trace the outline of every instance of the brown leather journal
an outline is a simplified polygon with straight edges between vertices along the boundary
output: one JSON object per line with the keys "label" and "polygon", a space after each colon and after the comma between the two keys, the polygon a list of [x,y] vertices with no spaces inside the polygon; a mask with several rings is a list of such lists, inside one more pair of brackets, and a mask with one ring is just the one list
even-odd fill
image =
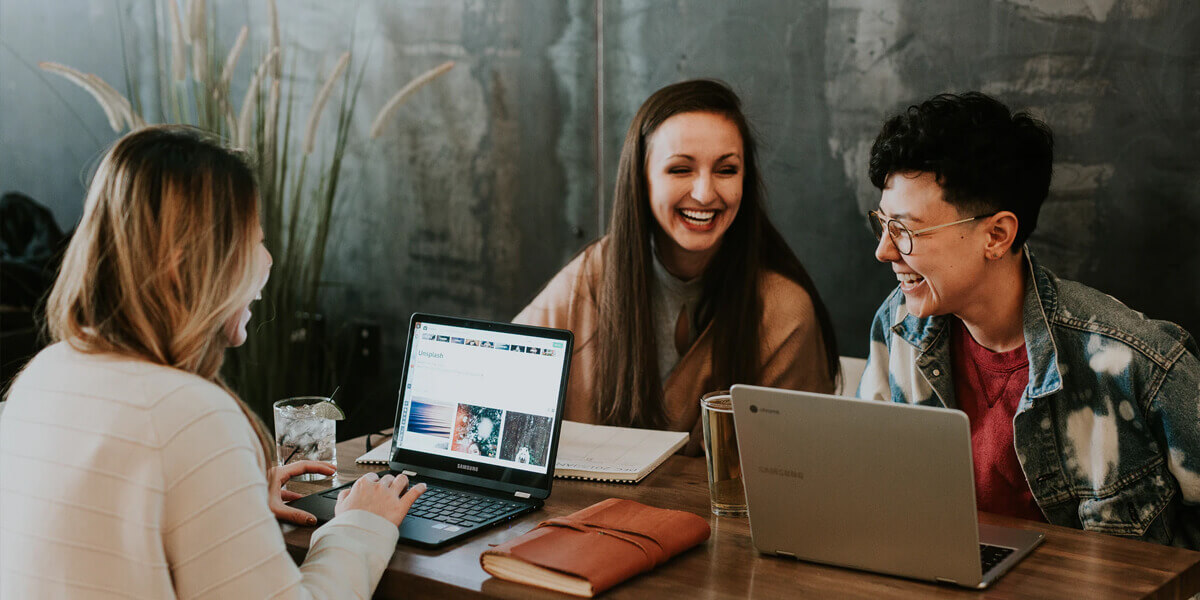
{"label": "brown leather journal", "polygon": [[570,515],[545,521],[529,532],[481,554],[481,564],[484,570],[495,577],[585,597],[591,597],[643,572],[649,571],[678,554],[707,540],[711,530],[706,520],[692,513],[652,507],[625,499],[607,499]]}

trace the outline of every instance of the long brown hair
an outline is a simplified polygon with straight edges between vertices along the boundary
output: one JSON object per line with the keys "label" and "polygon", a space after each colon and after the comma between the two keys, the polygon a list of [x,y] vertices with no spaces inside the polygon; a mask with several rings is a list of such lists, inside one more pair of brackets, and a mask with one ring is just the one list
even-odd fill
{"label": "long brown hair", "polygon": [[699,325],[712,327],[713,342],[712,369],[717,389],[741,382],[757,382],[759,374],[759,326],[763,311],[759,285],[762,273],[773,270],[801,285],[811,297],[821,329],[829,378],[836,381],[839,368],[836,340],[829,314],[806,270],[766,215],[762,182],[757,162],[755,141],[736,94],[726,84],[713,80],[691,80],[664,87],[649,97],[636,114],[628,130],[620,158],[599,299],[598,358],[596,365],[596,416],[604,423],[627,426],[662,427],[666,422],[654,336],[655,326],[651,306],[652,264],[651,237],[658,226],[651,212],[646,171],[647,141],[662,123],[675,114],[701,112],[720,114],[736,125],[743,141],[744,177],[742,203],[719,248],[703,275],[702,293],[696,316]]}
{"label": "long brown hair", "polygon": [[52,341],[66,341],[78,350],[90,353],[117,353],[193,373],[230,391],[256,432],[267,469],[273,463],[274,444],[261,420],[225,385],[219,374],[227,344],[223,325],[243,308],[257,290],[255,250],[258,230],[257,189],[252,170],[245,159],[200,130],[184,126],[157,126],[140,129],[119,139],[101,161],[88,191],[82,219],[71,241],[47,303],[46,322]]}

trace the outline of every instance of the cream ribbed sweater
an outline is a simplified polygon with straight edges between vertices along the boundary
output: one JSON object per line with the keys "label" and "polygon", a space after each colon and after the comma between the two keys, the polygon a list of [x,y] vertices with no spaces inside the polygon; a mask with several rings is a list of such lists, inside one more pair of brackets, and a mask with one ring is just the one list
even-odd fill
{"label": "cream ribbed sweater", "polygon": [[381,516],[359,510],[346,512],[314,532],[307,560],[298,568],[287,553],[280,529],[268,506],[268,491],[253,430],[232,398],[216,385],[188,373],[124,357],[83,354],[60,342],[41,352],[15,382],[0,424],[0,598],[369,598],[395,548],[399,530]]}

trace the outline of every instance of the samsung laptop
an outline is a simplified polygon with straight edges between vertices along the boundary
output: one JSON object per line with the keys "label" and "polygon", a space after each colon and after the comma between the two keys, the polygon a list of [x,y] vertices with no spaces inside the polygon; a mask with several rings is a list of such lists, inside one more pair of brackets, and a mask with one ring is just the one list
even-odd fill
{"label": "samsung laptop", "polygon": [[[423,547],[443,546],[541,507],[551,490],[573,339],[570,331],[415,313],[411,318],[391,448],[391,473],[407,475],[412,485],[423,481],[428,487],[399,527],[400,541]],[[337,494],[351,483],[293,501],[290,505],[311,512],[322,522],[333,518]]]}
{"label": "samsung laptop", "polygon": [[1043,533],[978,524],[968,420],[962,411],[740,385],[732,387],[732,404],[753,542],[760,552],[863,570],[973,588],[986,588],[1044,540]]}

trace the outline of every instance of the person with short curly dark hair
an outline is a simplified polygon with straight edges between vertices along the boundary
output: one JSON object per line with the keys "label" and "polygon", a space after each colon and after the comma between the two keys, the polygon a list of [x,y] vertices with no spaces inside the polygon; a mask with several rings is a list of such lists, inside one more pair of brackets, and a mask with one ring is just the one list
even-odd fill
{"label": "person with short curly dark hair", "polygon": [[1020,248],[1036,228],[1038,213],[1050,186],[1054,145],[1051,131],[1044,123],[1024,112],[1013,114],[1002,104],[984,94],[973,92],[960,95],[942,94],[887,120],[871,151],[869,173],[872,183],[881,190],[885,188],[888,177],[894,172],[928,172],[935,176],[944,193],[944,200],[964,212],[976,213],[1010,211],[1018,220],[1018,230],[1012,246]]}
{"label": "person with short curly dark hair", "polygon": [[872,148],[868,174],[881,193],[879,209],[867,215],[879,241],[874,255],[891,266],[900,284],[875,314],[867,367],[857,393],[862,398],[957,408],[967,413],[971,430],[977,505],[981,510],[1200,550],[1200,352],[1194,339],[1177,324],[1149,319],[1099,291],[1057,277],[1037,261],[1026,245],[1050,186],[1054,143],[1049,127],[1027,113],[1012,113],[1004,104],[981,93],[941,94],[887,119]]}

